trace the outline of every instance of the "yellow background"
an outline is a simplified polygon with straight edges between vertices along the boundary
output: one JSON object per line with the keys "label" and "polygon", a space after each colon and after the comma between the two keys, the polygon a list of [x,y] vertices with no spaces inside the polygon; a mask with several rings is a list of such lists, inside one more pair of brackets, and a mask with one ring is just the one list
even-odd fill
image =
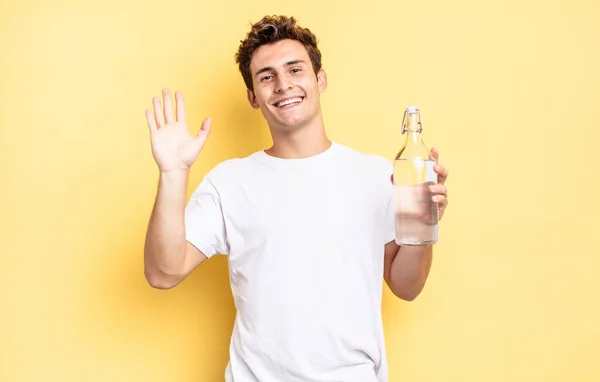
{"label": "yellow background", "polygon": [[190,192],[212,166],[228,158],[246,155],[271,143],[263,118],[246,103],[244,86],[232,57],[251,23],[266,14],[292,14],[318,35],[330,84],[322,103],[330,138],[359,149],[393,158],[402,142],[400,126],[404,106],[421,105],[426,145],[437,147],[451,174],[448,182],[450,206],[442,222],[431,275],[423,294],[411,304],[394,298],[386,288],[383,306],[391,381],[600,381],[600,254],[598,250],[599,183],[598,154],[593,153],[599,138],[600,5],[594,1],[385,1],[349,2],[211,1],[76,1],[4,0],[0,6],[0,109],[1,145],[0,382],[77,381],[222,381],[234,313],[224,256],[209,260],[173,291],[152,290],[143,279],[142,255],[144,235],[157,186],[157,169],[151,154],[144,112],[164,85],[185,92],[190,130],[195,133],[204,117],[213,116],[213,133],[191,175]]}

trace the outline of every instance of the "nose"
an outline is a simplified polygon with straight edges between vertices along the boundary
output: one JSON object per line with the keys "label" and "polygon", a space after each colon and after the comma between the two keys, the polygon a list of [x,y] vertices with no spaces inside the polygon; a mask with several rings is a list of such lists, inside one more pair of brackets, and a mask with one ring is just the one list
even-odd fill
{"label": "nose", "polygon": [[279,76],[277,81],[275,91],[277,93],[281,93],[286,91],[292,88],[292,84],[288,79],[283,76]]}

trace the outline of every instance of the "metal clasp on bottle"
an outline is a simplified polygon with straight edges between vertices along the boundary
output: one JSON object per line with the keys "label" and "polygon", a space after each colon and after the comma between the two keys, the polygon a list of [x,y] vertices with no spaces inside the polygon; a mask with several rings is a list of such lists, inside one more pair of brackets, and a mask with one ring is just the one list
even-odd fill
{"label": "metal clasp on bottle", "polygon": [[[406,128],[405,120],[408,112],[405,110],[403,118],[402,125],[401,133],[404,134],[408,131]],[[418,122],[419,128],[416,132],[421,133],[423,128],[422,123],[419,115],[419,119]]]}

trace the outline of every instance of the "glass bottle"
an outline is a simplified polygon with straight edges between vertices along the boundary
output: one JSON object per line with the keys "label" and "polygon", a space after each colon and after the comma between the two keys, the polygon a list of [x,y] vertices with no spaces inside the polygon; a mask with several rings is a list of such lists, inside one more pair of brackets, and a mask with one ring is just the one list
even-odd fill
{"label": "glass bottle", "polygon": [[419,106],[408,106],[405,111],[402,126],[402,135],[406,134],[406,139],[404,145],[400,150],[395,158],[393,171],[395,212],[395,240],[397,244],[408,246],[430,245],[438,242],[438,210],[437,205],[432,199],[433,194],[428,187],[437,183],[437,175],[434,171],[435,160],[422,140],[421,134],[423,129]]}

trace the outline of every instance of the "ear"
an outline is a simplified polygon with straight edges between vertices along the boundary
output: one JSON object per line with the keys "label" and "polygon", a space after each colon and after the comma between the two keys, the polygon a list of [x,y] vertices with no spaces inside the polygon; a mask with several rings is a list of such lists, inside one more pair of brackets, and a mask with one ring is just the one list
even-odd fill
{"label": "ear", "polygon": [[247,97],[250,104],[254,109],[259,109],[260,107],[256,99],[256,97],[253,91],[249,89],[247,89]]}
{"label": "ear", "polygon": [[325,70],[322,67],[317,74],[318,86],[318,87],[320,93],[324,92],[327,88],[327,78]]}

